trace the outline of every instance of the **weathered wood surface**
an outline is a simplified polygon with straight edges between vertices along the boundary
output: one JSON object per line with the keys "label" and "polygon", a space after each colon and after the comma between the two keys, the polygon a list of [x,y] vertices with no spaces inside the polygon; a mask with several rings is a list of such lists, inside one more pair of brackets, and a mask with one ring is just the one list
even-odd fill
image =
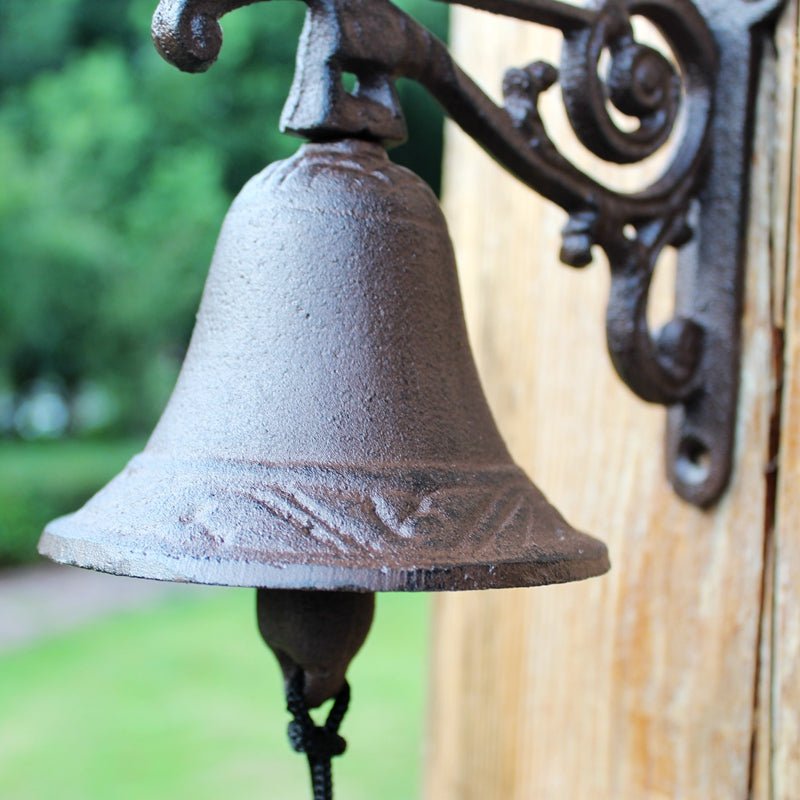
{"label": "weathered wood surface", "polygon": [[770,564],[774,570],[769,583],[771,591],[765,599],[770,621],[770,657],[761,670],[769,678],[763,682],[769,687],[761,727],[769,759],[766,771],[769,776],[763,800],[797,800],[800,796],[800,265],[800,116],[796,67],[800,36],[797,6],[785,18],[779,32],[779,42],[796,56],[793,64],[785,63],[779,73],[781,78],[779,95],[783,112],[776,136],[780,156],[776,182],[778,219],[785,219],[784,238],[779,236],[776,254],[781,272],[786,271],[786,304],[785,327],[780,330],[784,339],[782,410],[776,459],[777,470],[777,491],[774,536],[769,543]]}
{"label": "weathered wood surface", "polygon": [[[756,150],[744,334],[744,363],[736,472],[731,490],[712,512],[700,512],[679,500],[666,483],[662,461],[663,411],[636,400],[613,373],[602,339],[608,272],[601,259],[587,271],[575,272],[557,263],[562,213],[508,176],[459,131],[448,130],[445,205],[456,246],[471,338],[490,402],[515,457],[575,526],[604,537],[614,565],[608,577],[580,584],[529,590],[443,596],[436,601],[425,795],[430,800],[667,800],[800,799],[800,499],[800,277],[793,267],[786,342],[787,368],[777,489],[777,528],[773,536],[775,489],[773,418],[779,411],[779,366],[785,270],[798,258],[798,216],[787,200],[798,186],[793,148],[794,65],[796,41],[796,0],[781,23],[777,59],[762,87]],[[554,53],[558,39],[542,29],[468,10],[453,12],[454,49],[459,60],[489,88],[499,84],[503,69]],[[661,316],[670,303],[671,283],[658,285]]]}
{"label": "weathered wood surface", "polygon": [[[765,550],[766,558],[762,610],[759,678],[755,730],[753,797],[757,800],[794,800],[800,796],[800,585],[800,506],[797,495],[800,450],[796,445],[800,423],[800,356],[798,338],[800,331],[800,274],[797,267],[800,242],[798,223],[799,178],[797,156],[800,132],[796,62],[798,55],[798,4],[793,2],[782,17],[776,32],[778,63],[765,63],[762,78],[767,102],[758,115],[762,141],[772,144],[773,174],[759,171],[760,185],[753,185],[753,197],[771,199],[762,205],[762,217],[753,228],[763,237],[769,236],[769,242],[754,240],[754,248],[770,247],[773,255],[773,310],[776,368],[783,373],[773,424],[770,462],[767,466],[775,496],[769,504]],[[774,91],[774,107],[769,104],[769,90]]]}

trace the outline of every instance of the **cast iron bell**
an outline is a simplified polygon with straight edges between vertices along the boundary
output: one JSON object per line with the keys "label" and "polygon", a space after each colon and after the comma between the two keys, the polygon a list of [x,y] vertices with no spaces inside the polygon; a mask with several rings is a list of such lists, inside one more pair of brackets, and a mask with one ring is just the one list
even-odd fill
{"label": "cast iron bell", "polygon": [[[167,580],[257,587],[258,628],[283,670],[292,747],[308,756],[315,800],[332,799],[331,759],[345,750],[338,729],[350,700],[345,671],[370,630],[376,590],[453,590],[535,585],[588,578],[609,569],[605,545],[573,529],[511,460],[484,399],[468,344],[452,248],[439,204],[423,180],[390,162],[381,144],[350,138],[303,146],[294,158],[274,164],[250,181],[235,201],[223,225],[190,347],[173,395],[144,452],[80,510],[47,526],[39,550],[54,560],[114,573]],[[325,725],[316,725],[307,709],[335,698]]]}
{"label": "cast iron bell", "polygon": [[78,512],[50,523],[40,543],[41,553],[57,561],[119,574],[167,580],[282,589],[399,590],[459,590],[538,585],[584,579],[609,569],[605,545],[573,529],[512,461],[486,405],[468,344],[451,242],[435,196],[421,179],[390,161],[381,145],[351,138],[330,143],[305,144],[293,158],[272,165],[250,181],[233,204],[222,229],[189,350],[174,393],[145,450]]}

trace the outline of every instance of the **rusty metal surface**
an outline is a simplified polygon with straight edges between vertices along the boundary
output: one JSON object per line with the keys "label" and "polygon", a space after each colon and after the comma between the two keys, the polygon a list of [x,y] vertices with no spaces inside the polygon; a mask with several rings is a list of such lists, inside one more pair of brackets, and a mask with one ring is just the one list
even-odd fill
{"label": "rusty metal surface", "polygon": [[303,692],[308,705],[313,708],[336,696],[343,687],[348,666],[365,641],[374,616],[375,596],[371,593],[330,591],[326,592],[270,589],[258,589],[256,606],[259,630],[262,637],[279,662],[287,690],[298,669],[302,670],[304,679]]}
{"label": "rusty metal surface", "polygon": [[468,345],[451,243],[435,196],[421,179],[391,163],[380,145],[355,139],[304,146],[294,158],[274,164],[250,181],[233,204],[221,232],[189,351],[174,393],[145,451],[80,511],[48,525],[39,550],[55,560],[121,574],[181,581],[293,589],[452,590],[534,585],[583,579],[608,570],[606,546],[572,528],[510,458],[486,404]]}
{"label": "rusty metal surface", "polygon": [[[388,0],[305,0],[309,10],[299,49],[296,76],[281,122],[284,130],[315,140],[354,136],[390,143],[404,140],[407,131],[393,82],[401,75],[420,81],[439,101],[451,117],[510,172],[570,213],[563,234],[562,261],[578,268],[591,263],[595,244],[603,249],[611,263],[612,285],[607,316],[607,338],[612,361],[621,378],[644,400],[670,406],[666,471],[683,498],[706,507],[723,493],[731,474],[738,380],[743,248],[753,89],[764,22],[772,19],[784,0],[597,0],[580,7],[556,0],[461,0],[462,4],[557,28],[564,38],[560,67],[537,61],[506,73],[503,83],[504,105],[498,107],[456,64],[443,44]],[[228,11],[256,0],[162,0],[154,17],[153,36],[162,55],[184,70],[206,70],[218,56],[223,39],[218,19]],[[558,83],[571,125],[581,143],[599,158],[622,164],[636,163],[659,151],[672,135],[678,141],[664,171],[648,188],[629,194],[613,191],[579,170],[558,150],[539,113],[539,96]],[[684,249],[676,315],[662,330],[651,332],[647,319],[649,288],[660,254],[669,246]],[[636,40],[632,20],[638,15],[657,26],[671,50],[669,57]],[[359,81],[351,93],[343,88],[342,72],[353,72]],[[608,108],[612,106],[636,124],[622,128]],[[682,110],[685,123],[675,126]],[[695,248],[685,250],[694,235]]]}
{"label": "rusty metal surface", "polygon": [[673,405],[668,412],[666,463],[670,481],[683,498],[705,508],[723,494],[733,471],[736,417],[740,377],[740,345],[746,263],[745,254],[749,200],[749,177],[752,154],[752,129],[756,106],[756,92],[762,52],[770,30],[762,25],[774,17],[784,0],[750,2],[723,0],[697,0],[714,34],[719,53],[719,74],[711,132],[711,148],[694,213],[695,236],[679,253],[679,276],[676,295],[676,316],[692,320],[703,333],[694,379],[683,403]]}

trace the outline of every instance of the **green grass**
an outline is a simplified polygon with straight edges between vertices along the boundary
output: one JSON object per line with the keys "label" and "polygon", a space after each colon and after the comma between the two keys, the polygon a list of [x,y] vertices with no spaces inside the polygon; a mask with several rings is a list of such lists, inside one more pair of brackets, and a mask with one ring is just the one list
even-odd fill
{"label": "green grass", "polygon": [[[255,630],[253,591],[220,589],[207,596],[177,596],[151,608],[110,618],[79,630],[0,657],[0,798],[15,800],[232,800],[258,798],[300,800],[309,796],[305,759],[291,751],[284,735],[289,717],[284,709],[278,668]],[[354,700],[342,731],[350,743],[347,755],[334,763],[337,796],[349,800],[409,800],[417,795],[422,736],[427,604],[419,595],[380,595],[374,629],[350,672]],[[30,560],[45,522],[77,508],[141,449],[142,441],[64,441],[49,443],[0,443],[0,565]]]}
{"label": "green grass", "polygon": [[0,566],[26,562],[36,558],[36,544],[45,524],[53,518],[77,509],[125,465],[128,459],[143,446],[141,440],[103,441],[63,440],[52,442],[0,442]]}
{"label": "green grass", "polygon": [[[288,716],[283,706],[279,670],[255,631],[253,592],[220,589],[208,596],[171,598],[158,607],[115,617],[16,653],[0,656],[0,797],[12,800],[249,800],[258,799],[303,800],[309,796],[305,758],[291,751],[285,737]],[[349,743],[347,754],[333,763],[337,796],[347,800],[408,800],[418,795],[423,720],[427,601],[421,595],[379,595],[374,630],[350,671],[353,701],[342,730]]]}

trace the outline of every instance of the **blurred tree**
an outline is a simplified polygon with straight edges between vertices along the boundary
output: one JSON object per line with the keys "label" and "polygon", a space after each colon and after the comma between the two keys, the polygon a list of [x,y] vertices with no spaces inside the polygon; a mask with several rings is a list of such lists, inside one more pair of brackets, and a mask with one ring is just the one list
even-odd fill
{"label": "blurred tree", "polygon": [[[129,0],[128,4],[94,0],[5,0],[0,5],[0,246],[0,389],[7,384],[18,401],[42,378],[59,383],[69,401],[83,385],[101,383],[115,393],[119,410],[116,426],[131,431],[147,429],[162,406],[186,344],[216,235],[230,198],[253,173],[297,148],[297,141],[278,133],[278,117],[292,78],[294,55],[305,8],[299,2],[244,8],[225,20],[226,43],[221,61],[205,76],[185,76],[161,61],[150,43],[148,27],[155,0]],[[438,189],[442,117],[434,103],[418,88],[405,83],[401,88],[411,131],[411,142],[395,151],[395,159],[414,169]],[[406,0],[400,4],[440,36],[446,33],[446,6],[426,0]]]}

